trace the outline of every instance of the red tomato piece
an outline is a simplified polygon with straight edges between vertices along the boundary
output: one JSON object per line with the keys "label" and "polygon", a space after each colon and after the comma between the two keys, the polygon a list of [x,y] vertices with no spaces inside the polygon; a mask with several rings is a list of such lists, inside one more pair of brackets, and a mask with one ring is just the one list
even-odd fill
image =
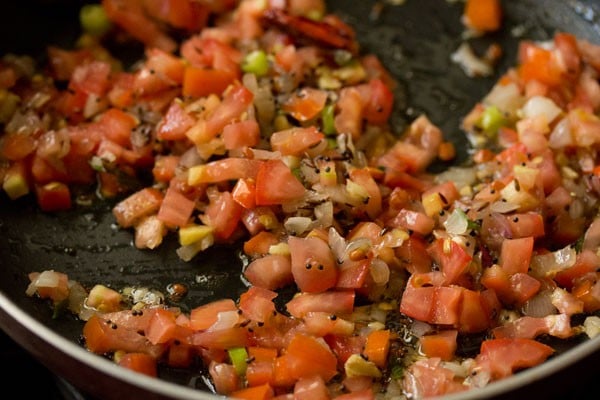
{"label": "red tomato piece", "polygon": [[277,297],[277,293],[267,289],[253,286],[249,288],[247,291],[241,294],[239,302],[239,309],[242,311],[244,316],[254,321],[264,322],[270,319],[275,311],[275,305],[272,300]]}
{"label": "red tomato piece", "polygon": [[266,161],[261,164],[256,177],[256,205],[272,205],[283,204],[300,198],[304,195],[306,190],[300,181],[294,175],[288,166],[282,161],[278,159],[275,159]]}
{"label": "red tomato piece", "polygon": [[478,365],[490,371],[493,379],[500,379],[511,375],[518,370],[535,366],[546,360],[554,351],[551,347],[531,339],[517,338],[505,338],[499,339],[486,340],[482,343],[480,353],[476,358]]}
{"label": "red tomato piece", "polygon": [[230,72],[222,70],[201,68],[191,66],[187,66],[185,70],[183,81],[183,87],[182,91],[184,96],[199,97],[205,97],[212,94],[220,95],[233,83],[237,76]]}
{"label": "red tomato piece", "polygon": [[180,227],[186,225],[190,219],[195,206],[195,202],[189,199],[177,189],[174,185],[170,185],[166,193],[158,211],[158,218],[169,226],[178,226]]}
{"label": "red tomato piece", "polygon": [[279,151],[283,155],[301,155],[313,146],[315,146],[325,138],[325,135],[318,130],[315,126],[305,127],[295,127],[275,132],[271,135],[270,140],[271,146],[274,151]]}
{"label": "red tomato piece", "polygon": [[260,127],[256,120],[250,119],[243,121],[229,124],[223,128],[222,137],[226,149],[230,150],[243,147],[253,147],[258,145],[260,141]]}
{"label": "red tomato piece", "polygon": [[236,303],[230,299],[224,299],[222,300],[218,300],[192,309],[190,313],[190,328],[197,330],[204,330],[210,327],[217,321],[219,312],[230,311],[237,311]]}
{"label": "red tomato piece", "polygon": [[239,204],[246,209],[251,209],[255,207],[256,195],[256,190],[255,183],[254,179],[248,178],[240,178],[236,183],[231,193],[234,200]]}
{"label": "red tomato piece", "polygon": [[291,236],[288,240],[291,258],[291,270],[296,284],[301,291],[306,292],[322,292],[333,287],[337,283],[338,271],[335,258],[328,244],[319,238],[315,237],[300,238]]}
{"label": "red tomato piece", "polygon": [[213,233],[216,240],[221,241],[225,241],[230,239],[237,228],[239,224],[242,211],[242,207],[234,200],[230,192],[222,192],[211,198],[209,203],[202,218],[203,222],[213,228]]}
{"label": "red tomato piece", "polygon": [[289,256],[269,254],[265,256],[258,258],[250,263],[244,271],[244,275],[249,282],[256,286],[272,290],[280,289],[294,282],[294,277],[292,273],[292,266]]}
{"label": "red tomato piece", "polygon": [[53,182],[43,185],[35,185],[35,187],[37,202],[41,210],[48,212],[67,210],[72,207],[71,194],[69,187],[65,184],[60,182]]}
{"label": "red tomato piece", "polygon": [[502,242],[499,264],[509,275],[513,275],[517,273],[527,273],[530,264],[533,251],[534,241],[534,237],[523,237],[525,238],[511,239],[507,239]]}
{"label": "red tomato piece", "polygon": [[115,205],[112,212],[118,223],[121,227],[127,228],[132,226],[143,217],[156,213],[159,209],[163,201],[163,196],[161,192],[156,189],[150,188],[145,188],[132,194]]}
{"label": "red tomato piece", "polygon": [[426,235],[432,232],[435,225],[435,221],[424,213],[422,212],[405,209],[403,209],[388,223],[394,227],[402,228],[416,232],[422,235]]}
{"label": "red tomato piece", "polygon": [[187,130],[191,128],[196,122],[195,118],[186,112],[178,101],[173,101],[165,115],[157,127],[157,138],[163,140],[182,140],[186,138],[185,134]]}
{"label": "red tomato piece", "polygon": [[127,353],[120,358],[117,365],[127,368],[136,372],[144,374],[149,376],[156,377],[157,375],[157,361],[152,357],[147,354],[143,353]]}
{"label": "red tomato piece", "polygon": [[445,278],[444,284],[454,284],[467,271],[472,259],[472,255],[468,254],[464,247],[452,240],[440,238],[438,239],[431,245],[427,249],[434,261],[438,263]]}
{"label": "red tomato piece", "polygon": [[308,87],[306,87],[294,93],[283,105],[282,108],[294,118],[299,121],[304,122],[312,119],[319,115],[324,107],[328,97],[327,91]]}
{"label": "red tomato piece", "polygon": [[355,292],[351,290],[341,290],[339,291],[330,291],[319,293],[302,293],[296,296],[286,304],[287,309],[290,314],[297,318],[301,318],[309,312],[316,311],[326,312],[332,314],[348,314],[352,312],[354,306]]}
{"label": "red tomato piece", "polygon": [[155,359],[164,353],[165,347],[162,345],[153,345],[147,338],[136,331],[125,328],[114,322],[110,322],[97,316],[92,316],[85,324],[83,330],[83,336],[85,340],[86,347],[91,351],[97,354],[102,354],[121,350],[127,352],[142,352],[150,355]]}
{"label": "red tomato piece", "polygon": [[448,361],[452,359],[457,347],[457,340],[458,330],[444,330],[434,334],[428,334],[421,337],[419,341],[421,351],[429,358],[438,357],[443,360]]}

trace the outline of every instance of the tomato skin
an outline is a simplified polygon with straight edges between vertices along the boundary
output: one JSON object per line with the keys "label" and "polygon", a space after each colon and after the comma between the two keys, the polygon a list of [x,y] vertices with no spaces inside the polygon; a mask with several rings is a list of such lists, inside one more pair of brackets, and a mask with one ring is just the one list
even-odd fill
{"label": "tomato skin", "polygon": [[291,236],[288,240],[291,257],[291,269],[295,282],[301,291],[314,293],[326,291],[334,286],[337,282],[338,272],[335,258],[327,243],[320,239],[315,237],[300,238]]}
{"label": "tomato skin", "polygon": [[260,166],[256,178],[256,206],[283,204],[300,198],[304,195],[306,190],[302,184],[293,174],[287,165],[278,159],[264,161]]}

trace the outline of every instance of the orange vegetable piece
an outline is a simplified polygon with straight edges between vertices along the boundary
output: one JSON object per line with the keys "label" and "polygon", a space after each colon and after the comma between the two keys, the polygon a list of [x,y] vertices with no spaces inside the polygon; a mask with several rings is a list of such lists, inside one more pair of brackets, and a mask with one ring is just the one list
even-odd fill
{"label": "orange vegetable piece", "polygon": [[464,11],[465,24],[469,27],[477,30],[486,32],[495,31],[499,29],[501,25],[502,15],[502,10],[500,0],[467,0]]}
{"label": "orange vegetable piece", "polygon": [[378,330],[372,332],[367,336],[364,351],[363,349],[363,354],[378,367],[383,368],[386,364],[390,346],[390,330]]}
{"label": "orange vegetable piece", "polygon": [[444,360],[451,360],[457,348],[457,342],[456,342],[458,331],[456,330],[445,330],[438,333],[424,336],[420,338],[421,351],[428,357],[438,357]]}

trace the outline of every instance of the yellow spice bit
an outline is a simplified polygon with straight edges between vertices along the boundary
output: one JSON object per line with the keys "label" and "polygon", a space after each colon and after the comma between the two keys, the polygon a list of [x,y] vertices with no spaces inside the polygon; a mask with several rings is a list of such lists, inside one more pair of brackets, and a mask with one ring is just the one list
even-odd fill
{"label": "yellow spice bit", "polygon": [[381,372],[373,362],[367,360],[360,355],[356,354],[352,354],[348,359],[344,365],[345,374],[349,377],[366,376],[375,378],[379,378],[382,376]]}
{"label": "yellow spice bit", "polygon": [[284,255],[286,256],[290,254],[289,244],[283,242],[273,245],[272,244],[269,248],[269,254],[274,255]]}
{"label": "yellow spice bit", "polygon": [[204,239],[208,236],[213,234],[213,228],[209,226],[203,225],[190,225],[179,229],[179,242],[182,246],[186,246],[200,241]]}

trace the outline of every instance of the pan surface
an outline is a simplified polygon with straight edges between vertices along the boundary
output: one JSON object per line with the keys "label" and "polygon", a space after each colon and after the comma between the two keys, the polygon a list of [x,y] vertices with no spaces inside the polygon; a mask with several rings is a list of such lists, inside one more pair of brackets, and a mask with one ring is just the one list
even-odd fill
{"label": "pan surface", "polygon": [[[73,211],[50,214],[39,212],[31,197],[12,202],[5,197],[0,197],[0,328],[52,370],[86,392],[98,398],[147,398],[212,399],[201,375],[169,371],[161,371],[161,381],[120,369],[107,360],[89,353],[78,344],[83,323],[67,315],[54,319],[48,304],[25,296],[29,272],[51,269],[67,273],[69,277],[86,285],[102,283],[117,289],[133,285],[150,287],[165,293],[168,284],[181,283],[188,287],[190,293],[179,303],[173,303],[186,310],[214,299],[226,297],[236,298],[246,287],[240,278],[241,264],[236,247],[214,247],[187,263],[180,260],[175,253],[176,242],[170,239],[155,251],[136,250],[132,243],[132,232],[117,229],[110,210],[112,204],[96,199],[91,207],[79,206]],[[551,38],[555,31],[566,31],[600,44],[599,5],[592,1],[558,0],[524,0],[504,2],[505,16],[503,29],[496,34],[473,40],[473,46],[485,46],[493,41],[501,44],[504,52],[494,76],[487,78],[468,78],[458,65],[450,63],[450,55],[462,41],[460,17],[462,4],[443,0],[407,0],[401,5],[393,5],[389,2],[328,0],[329,10],[338,14],[356,29],[363,51],[376,53],[399,82],[393,123],[398,133],[421,112],[427,114],[456,145],[461,159],[466,156],[468,145],[459,128],[460,119],[491,87],[498,75],[514,63],[518,42],[524,38],[544,40]],[[0,52],[42,54],[44,44],[67,43],[77,35],[77,9],[84,2],[66,1],[40,1],[36,2],[9,2],[3,14]],[[548,377],[572,366],[600,348],[600,338],[579,344],[542,365],[477,391],[459,394],[461,399],[504,396],[543,381],[548,394],[552,389]],[[22,35],[15,36],[24,26],[29,27]],[[374,7],[376,2],[384,8]]]}

